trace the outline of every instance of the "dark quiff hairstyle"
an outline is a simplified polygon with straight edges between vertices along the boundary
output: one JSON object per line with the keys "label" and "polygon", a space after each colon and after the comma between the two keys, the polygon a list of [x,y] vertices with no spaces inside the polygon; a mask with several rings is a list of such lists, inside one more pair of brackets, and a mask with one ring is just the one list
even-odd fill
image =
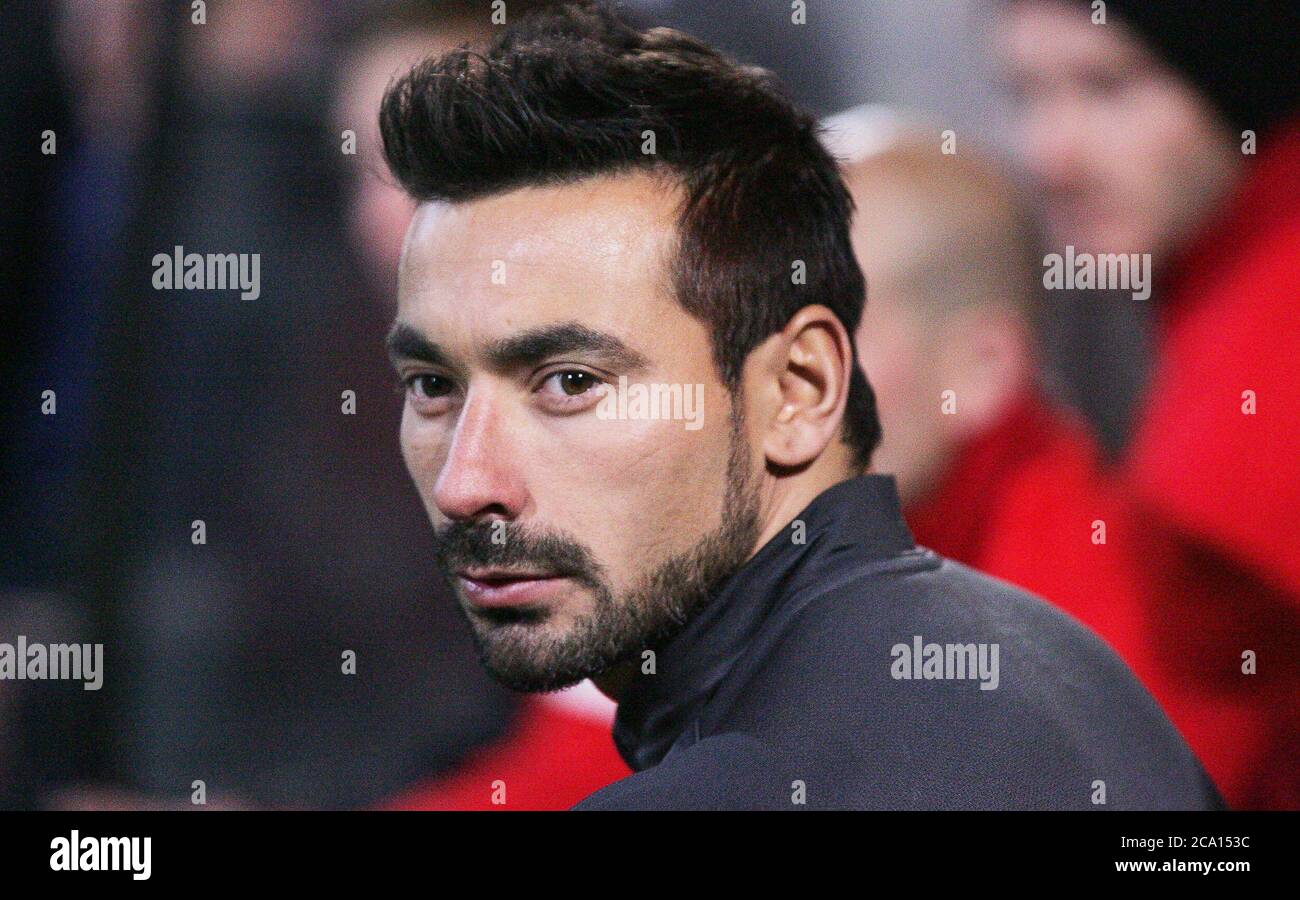
{"label": "dark quiff hairstyle", "polygon": [[[678,243],[670,274],[677,302],[710,329],[714,362],[733,395],[739,389],[743,362],[757,345],[784,327],[799,309],[818,302],[832,309],[852,338],[861,320],[866,286],[848,235],[853,206],[835,161],[818,140],[815,120],[795,107],[764,70],[742,66],[688,35],[665,27],[641,31],[622,21],[605,1],[576,0],[533,12],[502,29],[483,52],[462,48],[421,63],[389,87],[379,114],[386,161],[397,179],[415,200],[467,201],[527,186],[564,184],[595,176],[647,170],[674,177],[685,193],[678,220]],[[854,356],[842,437],[865,469],[881,436],[874,395]],[[647,132],[654,133],[655,153],[643,152]],[[802,262],[806,283],[795,283],[796,261]]]}

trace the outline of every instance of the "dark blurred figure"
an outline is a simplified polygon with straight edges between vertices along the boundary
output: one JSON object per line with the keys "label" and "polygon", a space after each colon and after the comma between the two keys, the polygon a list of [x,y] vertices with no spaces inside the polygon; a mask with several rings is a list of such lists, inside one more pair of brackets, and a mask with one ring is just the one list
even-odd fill
{"label": "dark blurred figure", "polygon": [[[31,808],[45,802],[52,792],[64,785],[72,774],[89,771],[94,764],[94,742],[85,713],[88,699],[96,695],[84,688],[88,681],[27,679],[0,678],[0,809]],[[21,636],[29,644],[57,645],[89,643],[93,641],[91,628],[83,615],[62,595],[28,591],[0,591],[0,644],[6,645],[5,654],[14,653]]]}
{"label": "dark blurred figure", "polygon": [[[0,467],[0,643],[41,632],[52,643],[100,640],[101,617],[83,604],[79,488],[95,423],[91,390],[96,324],[106,308],[103,279],[120,247],[123,208],[129,187],[132,154],[140,139],[144,97],[140,75],[150,58],[134,25],[139,11],[123,4],[87,2],[72,4],[20,0],[0,6],[0,130],[2,175],[0,182],[0,288],[7,298],[0,335],[0,368],[6,388],[0,401],[0,428],[5,436]],[[103,770],[106,708],[100,696],[53,682],[1,684],[0,806],[31,806],[54,785]]]}
{"label": "dark blurred figure", "polygon": [[1113,0],[1104,4],[1104,23],[1085,0],[1008,0],[1001,6],[1002,53],[1020,98],[1024,157],[1042,185],[1055,250],[1151,254],[1155,267],[1156,364],[1121,471],[1123,486],[1137,502],[1131,521],[1110,524],[1144,539],[1144,613],[1150,632],[1151,660],[1134,666],[1196,750],[1231,805],[1300,809],[1300,499],[1300,274],[1300,53],[1300,8],[1292,3],[1186,3]]}
{"label": "dark blurred figure", "polygon": [[[55,196],[70,152],[67,103],[59,74],[57,29],[50,5],[33,1],[0,4],[0,161],[0,286],[7,299],[0,314],[0,375],[6,388],[0,395],[0,418],[6,435],[0,453],[0,584],[46,585],[65,575],[47,529],[53,527],[66,492],[69,466],[60,429],[71,428],[70,416],[57,417],[60,382],[53,381],[51,366],[41,364],[55,353],[51,336],[65,314],[50,298],[53,270],[51,230],[55,222]],[[42,391],[56,390],[55,415],[42,414]]]}

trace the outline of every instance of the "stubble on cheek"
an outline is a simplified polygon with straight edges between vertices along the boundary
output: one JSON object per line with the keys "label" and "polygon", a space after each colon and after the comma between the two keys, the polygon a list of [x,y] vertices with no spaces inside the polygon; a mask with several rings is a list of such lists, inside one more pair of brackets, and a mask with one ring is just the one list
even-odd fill
{"label": "stubble on cheek", "polygon": [[721,508],[726,488],[727,463],[730,446],[729,422],[720,403],[715,402],[702,430],[686,431],[681,421],[656,421],[601,474],[604,487],[589,494],[595,505],[594,514],[606,518],[618,549],[612,549],[636,570],[629,572],[624,585],[675,553],[691,547],[698,536],[715,528],[726,511]]}

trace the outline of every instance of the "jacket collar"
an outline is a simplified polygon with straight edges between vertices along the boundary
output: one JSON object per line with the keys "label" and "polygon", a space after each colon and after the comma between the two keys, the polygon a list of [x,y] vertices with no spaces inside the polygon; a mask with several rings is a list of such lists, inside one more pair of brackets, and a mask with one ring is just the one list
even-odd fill
{"label": "jacket collar", "polygon": [[646,675],[639,670],[620,701],[614,727],[614,740],[623,758],[636,771],[656,765],[694,720],[768,617],[803,589],[826,580],[838,570],[867,561],[890,558],[915,546],[901,515],[895,483],[891,476],[867,475],[839,483],[820,494],[788,526],[766,543],[749,561],[719,587],[676,636],[655,649],[655,674]]}

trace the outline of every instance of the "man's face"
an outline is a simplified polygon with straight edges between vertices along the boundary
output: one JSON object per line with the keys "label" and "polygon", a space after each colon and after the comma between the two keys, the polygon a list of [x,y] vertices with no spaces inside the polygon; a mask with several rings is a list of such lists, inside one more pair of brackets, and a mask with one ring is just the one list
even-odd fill
{"label": "man's face", "polygon": [[1018,103],[1022,155],[1044,190],[1046,221],[1054,243],[1092,252],[1150,252],[1159,261],[1190,235],[1227,190],[1240,158],[1228,127],[1182,77],[1162,63],[1117,17],[1094,26],[1086,4],[1012,0],[1003,8],[1000,51]]}
{"label": "man's face", "polygon": [[[563,687],[635,656],[651,642],[672,633],[710,585],[734,571],[751,553],[757,536],[756,500],[748,478],[757,461],[714,367],[707,329],[678,306],[669,289],[666,266],[675,236],[676,193],[644,175],[626,175],[556,187],[526,188],[462,204],[422,204],[410,225],[399,276],[398,316],[389,347],[407,391],[400,436],[405,461],[439,535],[438,552],[489,669],[503,682],[522,691]],[[601,401],[622,376],[632,385],[667,384],[704,399],[698,428],[688,419],[654,417]]]}

